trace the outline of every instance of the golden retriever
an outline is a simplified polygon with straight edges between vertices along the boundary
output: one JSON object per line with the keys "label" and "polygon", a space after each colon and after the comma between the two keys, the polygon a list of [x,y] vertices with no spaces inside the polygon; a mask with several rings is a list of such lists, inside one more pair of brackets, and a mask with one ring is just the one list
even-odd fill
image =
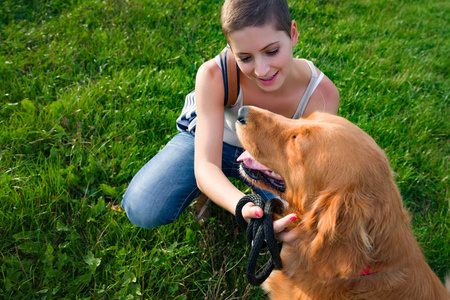
{"label": "golden retriever", "polygon": [[293,229],[297,237],[294,245],[285,245],[281,253],[284,269],[272,273],[263,286],[272,299],[303,299],[314,300],[343,299],[443,299],[448,300],[450,297],[443,284],[426,263],[420,248],[413,235],[408,214],[404,207],[386,155],[371,137],[362,130],[344,118],[324,113],[316,112],[306,118],[294,120],[254,107],[242,107],[236,124],[237,134],[243,146],[258,162],[243,162],[243,173],[258,186],[274,191],[289,203],[286,213],[296,213],[298,217]]}

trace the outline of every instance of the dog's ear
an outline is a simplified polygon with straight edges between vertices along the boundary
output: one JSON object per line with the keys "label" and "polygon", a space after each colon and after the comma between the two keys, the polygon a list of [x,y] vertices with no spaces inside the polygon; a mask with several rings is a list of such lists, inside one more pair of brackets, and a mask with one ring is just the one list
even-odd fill
{"label": "dog's ear", "polygon": [[291,139],[294,140],[294,146],[296,150],[296,152],[301,151],[302,154],[305,154],[311,146],[311,142],[310,138],[313,132],[314,132],[314,128],[310,128],[312,127],[303,123],[302,126],[297,128],[291,132]]}
{"label": "dog's ear", "polygon": [[325,278],[342,278],[357,275],[369,265],[370,261],[370,253],[373,247],[371,238],[368,232],[368,225],[370,222],[370,213],[371,209],[370,201],[366,201],[358,196],[355,192],[348,189],[345,191],[323,193],[316,200],[304,219],[303,224],[313,233],[310,246],[311,264],[311,268],[317,268],[316,271]]}

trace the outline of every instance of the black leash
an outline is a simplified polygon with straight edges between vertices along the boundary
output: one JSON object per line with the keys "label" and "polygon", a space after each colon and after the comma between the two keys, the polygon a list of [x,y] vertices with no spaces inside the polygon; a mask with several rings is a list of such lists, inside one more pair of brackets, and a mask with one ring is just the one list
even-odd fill
{"label": "black leash", "polygon": [[[265,203],[263,199],[258,195],[254,194],[250,194],[243,197],[237,204],[235,214],[238,225],[243,229],[246,230],[247,240],[252,246],[249,257],[246,275],[249,283],[254,286],[259,286],[267,279],[275,266],[278,269],[282,269],[282,264],[280,254],[282,243],[276,241],[273,229],[272,216],[272,212],[279,214],[281,214],[284,207],[281,201],[276,198],[272,198]],[[252,202],[263,209],[264,214],[262,218],[253,218],[248,225],[242,215],[242,207],[249,202]],[[271,254],[271,257],[268,262],[260,273],[256,274],[256,269],[257,261],[261,248],[265,247],[267,246]]]}

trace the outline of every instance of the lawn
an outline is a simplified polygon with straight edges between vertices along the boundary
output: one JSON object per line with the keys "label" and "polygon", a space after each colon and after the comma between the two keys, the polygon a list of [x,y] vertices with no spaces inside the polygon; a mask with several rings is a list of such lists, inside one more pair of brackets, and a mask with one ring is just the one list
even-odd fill
{"label": "lawn", "polygon": [[[265,299],[262,289],[249,286],[244,278],[248,247],[232,216],[217,207],[212,208],[212,217],[207,227],[196,223],[189,209],[173,224],[150,230],[137,228],[130,223],[120,207],[121,197],[133,175],[176,134],[175,120],[183,106],[184,96],[193,89],[196,70],[202,63],[215,55],[226,45],[220,27],[220,9],[222,1],[162,0],[2,0],[0,7],[0,299]],[[411,213],[413,230],[432,269],[442,278],[450,269],[449,164],[450,2],[442,0],[344,0],[290,1],[292,17],[298,22],[300,38],[294,55],[313,61],[338,87],[341,97],[340,114],[367,131],[387,153],[406,207]]]}

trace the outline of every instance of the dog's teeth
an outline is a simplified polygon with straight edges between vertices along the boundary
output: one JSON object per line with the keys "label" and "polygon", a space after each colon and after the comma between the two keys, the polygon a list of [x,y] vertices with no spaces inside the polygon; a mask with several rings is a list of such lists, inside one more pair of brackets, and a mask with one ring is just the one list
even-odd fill
{"label": "dog's teeth", "polygon": [[273,171],[265,170],[264,173],[269,176],[275,178],[281,178],[281,176]]}

